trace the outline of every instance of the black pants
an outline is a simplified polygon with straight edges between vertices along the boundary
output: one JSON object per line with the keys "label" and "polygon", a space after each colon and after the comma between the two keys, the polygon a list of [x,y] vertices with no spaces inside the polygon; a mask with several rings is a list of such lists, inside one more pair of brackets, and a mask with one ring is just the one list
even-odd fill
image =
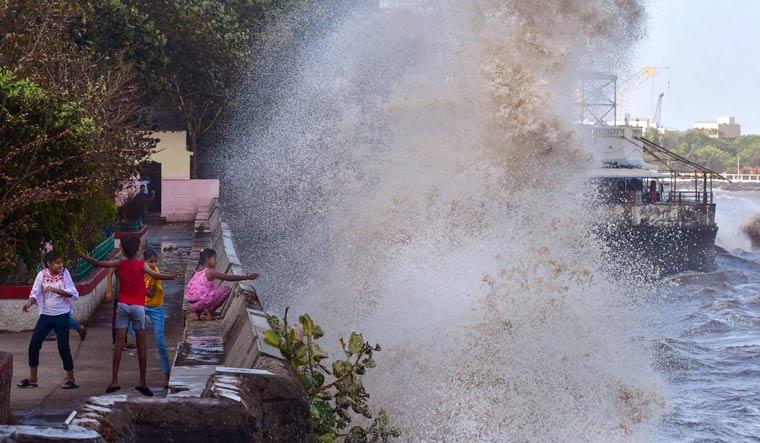
{"label": "black pants", "polygon": [[55,316],[44,315],[40,315],[32,335],[28,351],[29,367],[39,367],[39,355],[43,342],[50,331],[54,330],[57,336],[57,344],[59,353],[63,363],[64,370],[74,370],[73,361],[69,345],[69,313]]}

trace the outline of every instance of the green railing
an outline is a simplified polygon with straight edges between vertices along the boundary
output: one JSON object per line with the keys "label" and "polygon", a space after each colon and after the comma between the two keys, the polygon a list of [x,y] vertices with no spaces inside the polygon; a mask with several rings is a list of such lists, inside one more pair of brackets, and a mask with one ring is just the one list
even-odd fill
{"label": "green railing", "polygon": [[141,217],[134,221],[119,220],[117,224],[118,231],[123,232],[140,232],[144,226],[143,217]]}
{"label": "green railing", "polygon": [[[114,248],[115,244],[114,234],[112,234],[99,245],[89,252],[90,256],[97,260],[105,260]],[[87,262],[83,259],[79,258],[76,265],[76,271],[73,277],[75,281],[80,281],[86,277],[95,267]]]}

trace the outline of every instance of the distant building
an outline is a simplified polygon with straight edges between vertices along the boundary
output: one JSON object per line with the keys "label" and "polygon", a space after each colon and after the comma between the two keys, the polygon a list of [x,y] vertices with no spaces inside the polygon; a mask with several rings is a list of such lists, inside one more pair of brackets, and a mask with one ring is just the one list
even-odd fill
{"label": "distant building", "polygon": [[621,121],[616,121],[616,126],[629,126],[637,128],[641,128],[644,130],[653,129],[660,133],[663,133],[669,130],[662,127],[658,127],[656,123],[649,118],[643,117],[636,117],[632,118],[626,113],[625,119]]}
{"label": "distant building", "polygon": [[741,125],[735,121],[735,117],[731,116],[727,116],[723,117],[718,117],[717,121],[713,122],[705,122],[703,121],[694,123],[693,128],[696,129],[705,131],[710,137],[723,139],[732,140],[741,136]]}

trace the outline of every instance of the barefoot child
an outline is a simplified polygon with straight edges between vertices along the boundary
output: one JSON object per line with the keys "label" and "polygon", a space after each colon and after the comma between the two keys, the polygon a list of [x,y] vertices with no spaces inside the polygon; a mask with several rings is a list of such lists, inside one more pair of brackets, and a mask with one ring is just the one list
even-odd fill
{"label": "barefoot child", "polygon": [[147,362],[145,322],[145,307],[146,289],[143,274],[147,274],[156,279],[163,280],[174,280],[179,275],[167,275],[156,273],[143,261],[137,259],[141,240],[135,237],[124,237],[121,242],[121,249],[126,259],[113,261],[99,261],[80,252],[80,256],[95,267],[116,268],[119,280],[119,302],[117,307],[116,324],[116,340],[112,363],[112,380],[105,393],[112,393],[121,389],[118,383],[118,375],[127,329],[131,321],[136,332],[140,377],[136,390],[147,397],[153,395],[146,382],[146,366]]}
{"label": "barefoot child", "polygon": [[[162,364],[162,369],[164,377],[164,389],[168,388],[170,373],[170,367],[167,348],[164,336],[164,320],[165,318],[163,306],[164,298],[164,291],[160,280],[155,279],[151,276],[145,273],[144,278],[146,289],[145,311],[153,326],[153,330]],[[161,273],[157,265],[158,259],[156,251],[149,249],[144,252],[143,257],[147,265],[156,273]]]}
{"label": "barefoot child", "polygon": [[29,346],[28,353],[30,372],[28,378],[21,381],[16,385],[21,388],[38,387],[38,377],[39,355],[43,340],[52,329],[56,333],[58,349],[66,375],[66,380],[62,389],[75,389],[79,387],[75,382],[73,360],[69,345],[69,332],[70,314],[73,308],[73,303],[79,295],[69,272],[64,267],[63,257],[55,251],[50,251],[45,254],[44,260],[47,267],[38,273],[33,285],[29,300],[23,307],[23,312],[27,312],[33,304],[39,304],[39,318],[37,322]]}
{"label": "barefoot child", "polygon": [[[255,273],[243,276],[239,276],[224,274],[216,270],[216,252],[211,249],[203,249],[200,253],[199,263],[196,268],[196,272],[188,283],[185,294],[185,298],[188,302],[192,311],[195,321],[200,320],[201,311],[206,314],[208,320],[212,319],[213,312],[221,306],[230,295],[232,288],[227,286],[216,287],[215,282],[216,278],[223,281],[234,281],[255,280],[260,276]],[[197,269],[204,266],[199,272]]]}

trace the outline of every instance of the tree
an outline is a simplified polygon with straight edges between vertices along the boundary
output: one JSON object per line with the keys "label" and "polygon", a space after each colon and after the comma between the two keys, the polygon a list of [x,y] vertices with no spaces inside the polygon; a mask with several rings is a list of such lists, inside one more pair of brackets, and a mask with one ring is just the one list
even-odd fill
{"label": "tree", "polygon": [[167,39],[163,32],[157,28],[153,19],[145,12],[139,9],[137,3],[118,0],[95,0],[83,4],[80,14],[74,21],[71,32],[73,40],[80,46],[88,48],[105,58],[118,58],[131,67],[134,74],[136,86],[142,90],[141,97],[144,105],[154,111],[163,104],[161,99],[170,86],[165,77],[168,60],[165,50]]}
{"label": "tree", "polygon": [[[79,23],[80,42],[100,54],[111,56],[118,54],[133,68],[139,83],[146,91],[145,102],[151,104],[154,124],[179,121],[187,129],[190,149],[197,154],[203,139],[220,121],[231,100],[236,96],[241,73],[249,61],[259,33],[271,21],[296,0],[96,0],[88,4]],[[180,119],[166,118],[166,108],[170,108]]]}
{"label": "tree", "polygon": [[[73,27],[72,33],[78,43],[106,57],[118,56],[134,70],[137,83],[144,91],[143,103],[151,108],[146,121],[147,126],[183,127],[187,130],[189,147],[197,158],[224,120],[231,101],[237,96],[253,54],[259,49],[270,25],[296,8],[309,8],[309,14],[297,14],[299,26],[289,26],[280,38],[296,45],[303,41],[314,23],[336,9],[324,4],[338,1],[294,0],[90,0],[85,2],[80,16]],[[193,175],[197,177],[197,160],[194,164]]]}
{"label": "tree", "polygon": [[714,171],[724,171],[730,164],[732,159],[730,155],[714,146],[710,145],[699,148],[694,151],[692,160]]}
{"label": "tree", "polygon": [[113,219],[113,192],[120,188],[122,181],[136,175],[140,163],[155,146],[155,141],[140,127],[141,113],[132,70],[117,57],[106,58],[76,44],[71,37],[72,25],[82,12],[80,5],[74,2],[14,0],[0,3],[0,139],[3,147],[0,162],[0,223],[4,229],[0,241],[0,269],[16,266],[20,257],[28,266],[37,262],[42,241],[54,240],[59,248],[71,248],[86,241],[91,235]]}
{"label": "tree", "polygon": [[[683,132],[672,132],[665,135],[662,140],[662,145],[675,152],[699,163],[710,162],[717,172],[735,171],[738,157],[743,168],[753,169],[760,168],[760,135],[745,135],[732,140],[724,140],[710,137],[702,130],[690,130]],[[715,150],[719,151],[723,154],[718,154]]]}

